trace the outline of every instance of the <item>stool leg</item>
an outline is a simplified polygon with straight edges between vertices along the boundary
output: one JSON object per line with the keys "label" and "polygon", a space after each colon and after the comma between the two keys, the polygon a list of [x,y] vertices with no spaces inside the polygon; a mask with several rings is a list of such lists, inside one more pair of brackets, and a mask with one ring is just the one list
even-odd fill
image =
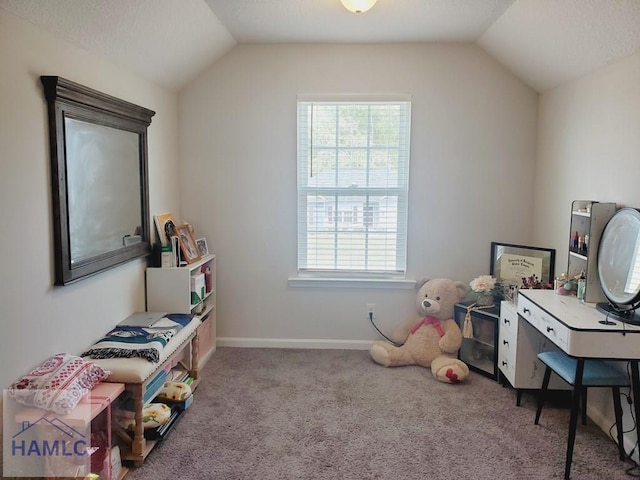
{"label": "stool leg", "polygon": [[581,412],[582,424],[585,425],[587,424],[587,413],[586,415],[587,409],[587,387],[583,387],[582,389],[581,396],[582,404],[581,408]]}
{"label": "stool leg", "polygon": [[580,406],[580,399],[582,388],[582,380],[584,368],[584,359],[577,359],[577,361],[573,394],[567,447],[564,479],[569,480],[573,450],[575,442],[575,437],[578,418],[578,413]]}
{"label": "stool leg", "polygon": [[521,389],[517,389],[517,393],[516,406],[521,406],[522,391]]}
{"label": "stool leg", "polygon": [[617,433],[617,439],[618,443],[619,455],[620,460],[624,460],[626,455],[625,453],[623,439],[622,411],[620,396],[620,391],[619,387],[612,387],[613,395],[613,399]]}
{"label": "stool leg", "polygon": [[534,424],[539,425],[539,420],[544,403],[544,398],[546,394],[548,387],[552,370],[549,366],[547,366],[544,374],[541,392],[539,394],[538,398],[538,402]]}

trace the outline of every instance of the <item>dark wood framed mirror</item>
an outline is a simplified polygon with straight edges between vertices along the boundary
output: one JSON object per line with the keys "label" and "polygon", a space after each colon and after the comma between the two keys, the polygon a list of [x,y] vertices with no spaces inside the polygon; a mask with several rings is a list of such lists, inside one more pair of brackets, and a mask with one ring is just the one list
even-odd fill
{"label": "dark wood framed mirror", "polygon": [[41,76],[48,108],[48,115],[52,182],[55,267],[55,285],[66,285],[129,261],[150,254],[150,229],[148,200],[147,129],[155,112],[86,87],[57,76]]}

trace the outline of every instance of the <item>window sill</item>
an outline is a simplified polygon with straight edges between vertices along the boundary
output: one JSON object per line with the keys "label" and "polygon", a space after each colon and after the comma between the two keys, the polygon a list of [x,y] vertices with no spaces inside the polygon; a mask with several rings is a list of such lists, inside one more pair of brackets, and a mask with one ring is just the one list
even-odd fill
{"label": "window sill", "polygon": [[358,278],[320,277],[290,277],[287,284],[291,287],[311,287],[315,288],[332,287],[363,288],[409,289],[414,289],[416,281],[402,278]]}

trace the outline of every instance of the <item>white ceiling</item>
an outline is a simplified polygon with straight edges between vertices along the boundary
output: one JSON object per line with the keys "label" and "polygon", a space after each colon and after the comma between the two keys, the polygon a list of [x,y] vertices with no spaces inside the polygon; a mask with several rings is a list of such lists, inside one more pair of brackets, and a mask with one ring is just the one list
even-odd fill
{"label": "white ceiling", "polygon": [[339,0],[204,0],[239,43],[271,43],[312,42],[333,43],[442,42],[474,42],[515,0],[379,0],[371,10],[362,14],[355,14],[346,10]]}
{"label": "white ceiling", "polygon": [[143,77],[172,90],[180,89],[238,43],[389,43],[412,42],[475,42],[539,92],[546,91],[640,50],[640,0],[379,0],[372,10],[363,14],[353,14],[344,9],[338,0],[0,0],[0,7],[54,34],[125,67]]}

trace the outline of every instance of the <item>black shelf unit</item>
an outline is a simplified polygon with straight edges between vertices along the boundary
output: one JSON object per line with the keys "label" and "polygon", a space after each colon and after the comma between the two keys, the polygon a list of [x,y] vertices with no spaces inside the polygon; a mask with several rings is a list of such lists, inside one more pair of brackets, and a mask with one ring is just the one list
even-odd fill
{"label": "black shelf unit", "polygon": [[[473,338],[463,338],[461,347],[458,352],[458,358],[467,364],[471,370],[497,381],[499,377],[498,362],[498,341],[500,308],[499,303],[492,307],[471,307],[470,316],[473,327]],[[475,302],[457,303],[454,308],[454,319],[462,331],[468,307]]]}

